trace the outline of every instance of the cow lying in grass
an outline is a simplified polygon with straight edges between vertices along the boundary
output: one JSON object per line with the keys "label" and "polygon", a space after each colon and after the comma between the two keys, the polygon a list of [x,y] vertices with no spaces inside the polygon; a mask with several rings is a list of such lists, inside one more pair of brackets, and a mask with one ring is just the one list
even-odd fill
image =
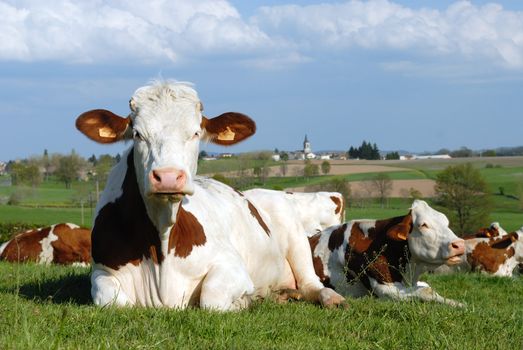
{"label": "cow lying in grass", "polygon": [[466,239],[483,238],[489,238],[500,237],[508,234],[507,233],[500,225],[499,222],[492,222],[488,228],[483,228],[479,230],[475,233],[466,235],[462,237],[463,239],[468,240]]}
{"label": "cow lying in grass", "polygon": [[313,256],[314,265],[316,272],[325,286],[330,286],[342,294],[356,297],[372,293],[379,297],[385,297],[397,300],[416,299],[440,302],[455,306],[461,305],[457,302],[440,296],[428,284],[419,281],[420,274],[443,264],[452,265],[461,262],[460,258],[464,253],[464,241],[456,236],[448,227],[449,222],[445,215],[433,209],[425,201],[415,200],[408,215],[382,220],[353,220],[338,226],[331,227],[309,239]]}
{"label": "cow lying in grass", "polygon": [[342,195],[337,192],[314,192],[306,193],[281,191],[262,189],[252,189],[243,192],[245,196],[257,206],[263,209],[273,218],[280,216],[280,221],[287,225],[298,225],[294,229],[309,236],[311,236],[330,226],[340,224],[344,219],[344,201]]}
{"label": "cow lying in grass", "polygon": [[282,230],[262,209],[255,206],[240,193],[217,181],[195,177],[200,139],[206,140],[222,145],[232,145],[245,139],[255,133],[255,123],[243,114],[230,112],[211,119],[202,116],[202,105],[195,90],[187,84],[162,82],[138,89],[130,101],[131,113],[126,119],[106,110],[92,110],[77,117],[77,128],[92,140],[102,143],[111,143],[127,140],[133,142],[110,175],[96,211],[92,236],[92,255],[94,263],[91,277],[93,302],[97,305],[134,305],[182,308],[193,305],[218,310],[234,310],[248,306],[252,298],[263,297],[288,288],[297,288],[306,300],[329,306],[344,303],[344,298],[332,290],[323,286],[315,274],[306,237]]}
{"label": "cow lying in grass", "polygon": [[466,254],[460,263],[452,271],[477,271],[488,275],[509,277],[513,276],[515,270],[518,265],[523,263],[523,227],[519,230],[499,237],[487,238],[477,238],[469,239],[465,240]]}
{"label": "cow lying in grass", "polygon": [[86,265],[90,263],[91,257],[90,253],[91,249],[91,231],[73,224],[67,223],[61,223],[47,227],[30,230],[17,234],[11,239],[0,246],[0,260],[15,262],[36,262],[42,264],[48,264],[52,263],[68,265],[71,264]]}

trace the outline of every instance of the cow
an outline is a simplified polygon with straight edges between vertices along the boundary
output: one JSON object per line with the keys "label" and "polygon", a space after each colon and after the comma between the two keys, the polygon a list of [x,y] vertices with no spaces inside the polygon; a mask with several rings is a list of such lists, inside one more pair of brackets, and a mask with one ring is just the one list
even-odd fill
{"label": "cow", "polygon": [[330,226],[341,224],[344,220],[344,203],[343,196],[337,192],[314,192],[308,193],[290,192],[262,189],[257,189],[248,190],[243,192],[245,196],[257,206],[262,208],[273,218],[279,216],[283,216],[282,222],[288,224],[289,220],[296,219],[302,227],[298,228],[304,234],[309,237],[325,229]]}
{"label": "cow", "polygon": [[51,226],[30,230],[14,235],[14,237],[0,246],[0,260],[12,262],[35,262],[41,264],[55,264],[87,266],[90,262],[91,258],[91,230],[69,223],[60,223]]}
{"label": "cow", "polygon": [[263,210],[254,206],[245,196],[226,185],[213,180],[196,176],[199,144],[202,139],[224,146],[238,143],[254,134],[256,126],[253,120],[241,113],[228,112],[213,118],[204,117],[202,104],[195,89],[189,83],[161,81],[137,89],[130,101],[130,114],[125,118],[103,109],[91,110],[80,115],[76,121],[77,128],[90,139],[100,143],[113,143],[126,140],[132,143],[110,174],[96,210],[92,234],[92,253],[91,294],[95,305],[136,306],[182,308],[193,306],[222,311],[237,310],[248,307],[253,299],[270,296],[281,290],[296,289],[306,300],[328,306],[344,305],[345,299],[331,289],[324,287],[315,274],[306,237],[279,230]]}
{"label": "cow", "polygon": [[479,238],[487,238],[500,237],[508,234],[507,233],[500,225],[499,222],[492,222],[488,228],[482,228],[480,229],[476,232],[475,233],[462,236],[462,238],[466,240],[470,239]]}
{"label": "cow", "polygon": [[509,233],[500,237],[467,239],[465,242],[466,250],[466,255],[458,266],[456,270],[465,271],[477,271],[488,275],[495,276],[512,277],[518,264],[523,264],[523,227],[517,231]]}
{"label": "cow", "polygon": [[431,289],[427,283],[419,281],[420,274],[443,264],[451,265],[459,262],[464,252],[464,241],[456,236],[448,226],[449,222],[445,215],[431,208],[425,201],[415,199],[408,215],[382,220],[353,220],[340,225],[331,227],[309,239],[313,257],[313,261],[316,272],[325,286],[330,286],[343,295],[357,297],[366,295],[370,292],[381,298],[390,298],[395,300],[416,299],[445,303],[454,306],[461,306],[458,302],[444,298]]}

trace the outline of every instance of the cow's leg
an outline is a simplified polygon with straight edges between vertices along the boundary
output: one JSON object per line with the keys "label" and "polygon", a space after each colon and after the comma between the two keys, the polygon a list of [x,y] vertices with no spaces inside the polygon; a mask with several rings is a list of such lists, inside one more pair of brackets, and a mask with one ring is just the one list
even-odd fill
{"label": "cow's leg", "polygon": [[311,249],[303,228],[300,229],[289,233],[288,238],[288,244],[287,259],[295,279],[299,291],[303,296],[305,300],[317,302],[326,307],[333,307],[339,305],[346,305],[346,299],[330,288],[325,288],[316,274],[313,266]]}
{"label": "cow's leg", "polygon": [[132,305],[133,303],[123,291],[121,288],[120,282],[113,276],[104,270],[93,268],[93,271],[91,275],[91,293],[94,304],[100,306],[114,305],[119,306]]}
{"label": "cow's leg", "polygon": [[441,303],[452,306],[457,307],[464,307],[464,304],[454,300],[443,297],[431,288],[427,283],[423,282],[418,282],[416,288],[411,293],[413,298],[419,299],[425,301],[431,301]]}
{"label": "cow's leg", "polygon": [[379,284],[376,280],[369,278],[370,283],[374,294],[381,298],[387,298],[398,301],[403,300],[416,299],[424,301],[432,301],[458,307],[463,307],[464,305],[454,300],[445,298],[437,293],[427,284],[423,282],[417,282],[417,287],[408,287],[399,282],[384,284]]}
{"label": "cow's leg", "polygon": [[250,305],[252,295],[254,292],[254,285],[248,274],[241,263],[237,264],[216,265],[211,268],[207,274],[202,284],[200,299],[200,307],[210,309],[221,311],[231,311],[245,308]]}

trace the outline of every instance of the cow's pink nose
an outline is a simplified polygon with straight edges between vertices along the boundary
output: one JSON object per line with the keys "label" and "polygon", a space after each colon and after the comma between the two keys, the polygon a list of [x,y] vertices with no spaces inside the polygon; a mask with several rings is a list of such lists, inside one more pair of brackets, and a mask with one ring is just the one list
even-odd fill
{"label": "cow's pink nose", "polygon": [[460,240],[456,240],[450,243],[449,248],[452,254],[455,255],[461,255],[465,253],[465,244],[463,239],[458,239]]}
{"label": "cow's pink nose", "polygon": [[158,193],[182,193],[186,184],[187,176],[185,171],[172,168],[161,168],[152,170],[149,176],[152,187],[153,192]]}

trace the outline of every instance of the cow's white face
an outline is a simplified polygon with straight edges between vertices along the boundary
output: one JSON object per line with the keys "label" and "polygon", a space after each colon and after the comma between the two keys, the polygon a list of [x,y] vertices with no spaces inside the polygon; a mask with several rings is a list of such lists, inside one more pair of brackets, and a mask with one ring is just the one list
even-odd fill
{"label": "cow's white face", "polygon": [[456,236],[448,226],[449,222],[445,215],[433,209],[425,201],[415,200],[411,208],[412,222],[412,230],[408,236],[408,245],[413,258],[417,261],[430,265],[438,265],[445,264],[452,265],[461,262],[460,256],[465,253],[464,241]]}
{"label": "cow's white face", "polygon": [[195,90],[186,83],[156,83],[138,89],[130,100],[131,114],[125,119],[105,110],[94,110],[84,113],[77,118],[76,127],[91,139],[101,143],[111,143],[123,140],[133,140],[134,152],[134,164],[139,188],[144,200],[177,201],[181,196],[193,194],[193,178],[196,173],[199,143],[202,138],[221,145],[232,145],[254,134],[256,124],[248,117],[239,113],[230,112],[211,119],[202,116],[202,105]]}
{"label": "cow's white face", "polygon": [[203,133],[202,126],[202,106],[196,93],[193,89],[185,85],[171,85],[149,86],[138,89],[130,101],[131,114],[130,115],[134,146],[134,159],[137,177],[141,191],[144,197],[157,196],[166,197],[193,193],[193,185],[192,178],[196,173],[199,143]]}

